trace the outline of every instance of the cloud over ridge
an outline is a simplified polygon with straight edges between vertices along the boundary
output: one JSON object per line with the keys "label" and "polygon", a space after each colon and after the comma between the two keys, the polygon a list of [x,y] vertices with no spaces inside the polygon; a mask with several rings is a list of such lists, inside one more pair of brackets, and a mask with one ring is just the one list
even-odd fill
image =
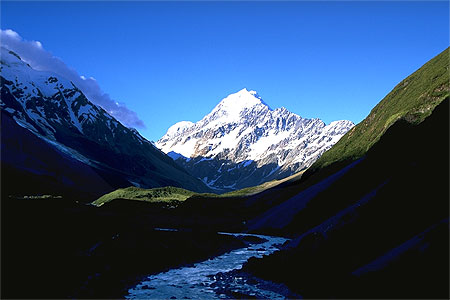
{"label": "cloud over ridge", "polygon": [[0,29],[0,37],[1,45],[15,52],[27,63],[36,70],[52,72],[67,79],[72,81],[86,96],[91,102],[101,107],[126,126],[143,129],[146,127],[143,121],[137,115],[137,113],[127,108],[125,104],[112,99],[109,94],[105,93],[100,87],[97,81],[92,77],[87,78],[84,76],[80,76],[76,70],[66,65],[62,60],[43,48],[42,44],[38,41],[29,41],[25,40],[16,32],[10,29]]}

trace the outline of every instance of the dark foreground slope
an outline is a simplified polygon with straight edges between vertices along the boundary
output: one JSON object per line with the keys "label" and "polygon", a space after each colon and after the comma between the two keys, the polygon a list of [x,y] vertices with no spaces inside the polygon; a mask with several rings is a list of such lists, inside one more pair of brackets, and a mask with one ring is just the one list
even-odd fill
{"label": "dark foreground slope", "polygon": [[76,195],[81,199],[91,199],[101,194],[107,193],[116,187],[131,185],[120,173],[111,169],[95,168],[76,159],[58,150],[26,129],[20,126],[8,115],[2,111],[1,116],[1,184],[3,192],[6,196],[15,194],[24,195],[49,194],[58,195]]}
{"label": "dark foreground slope", "polygon": [[[36,299],[68,298],[109,299],[117,299],[125,296],[128,288],[138,283],[147,275],[183,265],[205,260],[246,245],[244,240],[225,235],[219,235],[205,224],[199,229],[187,229],[183,226],[186,218],[178,216],[175,210],[163,205],[131,201],[123,201],[98,207],[82,204],[67,198],[27,199],[14,199],[6,197],[2,199],[1,234],[2,240],[1,247],[1,298]],[[185,228],[177,232],[156,230],[162,227],[174,228],[175,223],[177,228]]]}
{"label": "dark foreground slope", "polygon": [[[330,176],[315,174],[317,182],[302,191],[302,197],[296,198],[291,207],[283,207],[287,200],[249,223],[254,231],[273,232],[295,236],[294,240],[278,253],[262,259],[253,259],[245,266],[245,270],[267,279],[285,283],[296,292],[309,298],[449,298],[449,158],[449,97],[435,108],[430,116],[418,125],[402,120],[395,122],[361,159],[333,172],[329,169],[318,172],[332,172]],[[324,182],[328,185],[311,196],[311,190]],[[286,217],[285,211],[297,212]],[[325,179],[317,180],[322,175]]]}
{"label": "dark foreground slope", "polygon": [[[361,165],[365,165],[366,154],[392,126],[405,126],[409,123],[413,128],[418,125],[432,113],[437,105],[449,98],[450,85],[449,70],[449,49],[446,49],[404,80],[391,91],[371,112],[367,118],[352,129],[332,148],[328,151],[310,168],[302,175],[301,179],[285,183],[265,192],[264,199],[277,198],[279,203],[261,215],[249,221],[249,230],[262,230],[283,233],[287,233],[289,225],[296,214],[301,213],[306,217],[315,216],[315,213],[306,213],[305,208],[309,208],[315,205],[317,196],[324,193],[332,194],[332,187]],[[361,191],[367,193],[372,190],[378,188],[379,178],[384,178],[401,162],[400,158],[408,158],[410,153],[423,147],[427,150],[435,142],[426,136],[437,136],[445,144],[448,140],[448,135],[442,133],[449,129],[444,123],[441,127],[437,126],[421,137],[411,136],[405,138],[403,133],[398,133],[397,139],[402,139],[402,151],[393,146],[379,158],[379,163],[375,169],[370,172],[360,174],[348,187],[348,193],[353,193],[361,187]],[[321,206],[317,204],[317,208],[320,212],[333,211],[335,205],[340,208],[338,200],[330,205]],[[436,152],[430,156],[439,160],[445,161],[449,155],[445,152],[441,153]],[[431,160],[424,152],[415,152],[418,159]],[[311,224],[304,223],[305,229]],[[429,176],[435,176],[432,172]]]}

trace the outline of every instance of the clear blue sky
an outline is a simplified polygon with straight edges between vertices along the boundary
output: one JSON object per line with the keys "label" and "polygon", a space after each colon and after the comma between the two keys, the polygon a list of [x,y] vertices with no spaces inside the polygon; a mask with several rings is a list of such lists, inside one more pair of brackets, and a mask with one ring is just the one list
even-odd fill
{"label": "clear blue sky", "polygon": [[327,123],[339,119],[348,119],[358,123],[400,81],[449,45],[449,5],[448,1],[438,2],[229,2],[49,2],[34,3],[1,1],[1,28],[17,31],[25,40],[39,40],[46,49],[83,75],[95,77],[104,91],[136,112],[148,127],[140,132],[153,141],[162,136],[170,125],[182,120],[198,121],[224,97],[245,87],[256,90],[272,108],[284,107],[304,117],[319,117]]}

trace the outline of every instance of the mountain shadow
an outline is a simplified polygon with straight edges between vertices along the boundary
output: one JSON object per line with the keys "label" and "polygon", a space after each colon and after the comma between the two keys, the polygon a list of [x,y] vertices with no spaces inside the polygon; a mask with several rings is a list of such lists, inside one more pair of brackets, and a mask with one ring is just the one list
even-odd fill
{"label": "mountain shadow", "polygon": [[[250,187],[256,186],[268,181],[281,179],[287,177],[293,173],[290,167],[281,171],[281,166],[274,162],[269,162],[262,165],[252,160],[245,160],[237,163],[229,159],[220,159],[216,157],[209,158],[200,156],[188,159],[179,154],[172,153],[170,155],[178,164],[189,172],[193,176],[201,180],[216,193],[224,193]],[[213,172],[210,170],[216,170]]]}
{"label": "mountain shadow", "polygon": [[[308,298],[449,298],[449,222],[449,192],[448,188],[449,176],[449,102],[448,98],[435,108],[431,116],[417,126],[402,120],[397,121],[366,154],[363,158],[333,183],[314,197],[282,227],[270,222],[254,222],[260,226],[253,230],[295,236],[293,241],[283,247],[282,251],[268,257],[249,261],[244,270],[266,279],[285,283],[296,292]],[[273,211],[279,216],[284,215],[274,207]]]}

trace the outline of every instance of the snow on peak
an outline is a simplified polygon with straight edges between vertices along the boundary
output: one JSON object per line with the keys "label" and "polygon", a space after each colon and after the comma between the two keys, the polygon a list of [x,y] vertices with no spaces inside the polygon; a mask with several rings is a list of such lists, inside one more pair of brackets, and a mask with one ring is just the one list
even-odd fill
{"label": "snow on peak", "polygon": [[269,106],[263,102],[261,98],[256,91],[250,90],[250,91],[245,88],[235,93],[231,94],[225,98],[220,101],[220,102],[212,111],[208,116],[215,115],[219,117],[226,116],[228,122],[238,120],[240,116],[241,112],[245,111],[246,109],[250,109],[256,106],[266,107],[270,110]]}
{"label": "snow on peak", "polygon": [[[247,91],[252,95],[253,95],[258,98],[260,98],[256,91],[252,90],[249,90],[251,91]],[[246,90],[245,87],[244,90]]]}
{"label": "snow on peak", "polygon": [[194,123],[189,121],[181,121],[171,126],[167,131],[166,135],[171,136],[175,136],[182,133],[184,130],[194,125]]}
{"label": "snow on peak", "polygon": [[[291,174],[308,167],[343,136],[354,124],[348,120],[336,121],[327,125],[319,119],[307,119],[291,112],[284,107],[273,110],[266,105],[256,91],[243,89],[224,98],[209,114],[194,124],[190,122],[179,122],[172,126],[168,131],[155,145],[185,167],[196,176],[212,186],[219,188],[229,188],[232,184],[236,184],[236,178],[249,178],[254,176],[252,183],[273,179],[281,175]],[[256,168],[265,170],[257,174],[252,175]]]}
{"label": "snow on peak", "polygon": [[222,100],[218,105],[226,106],[235,105],[242,107],[240,108],[251,107],[255,105],[260,104],[261,104],[261,98],[257,93],[257,92],[252,90],[250,91],[245,88],[235,93],[231,94]]}
{"label": "snow on peak", "polygon": [[1,61],[4,63],[8,64],[8,65],[25,66],[26,64],[20,57],[19,55],[12,51],[2,46],[1,47]]}
{"label": "snow on peak", "polygon": [[352,126],[356,125],[352,122],[348,120],[339,120],[337,121],[332,121],[328,126],[332,127],[335,126]]}

